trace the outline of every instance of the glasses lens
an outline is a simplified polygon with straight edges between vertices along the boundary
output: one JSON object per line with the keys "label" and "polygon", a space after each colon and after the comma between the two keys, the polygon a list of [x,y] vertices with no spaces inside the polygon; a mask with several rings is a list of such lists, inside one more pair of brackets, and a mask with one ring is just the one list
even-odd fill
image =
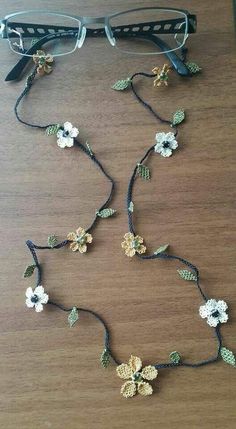
{"label": "glasses lens", "polygon": [[47,13],[43,13],[29,12],[30,13],[19,14],[8,19],[7,24],[7,31],[9,43],[12,50],[22,55],[29,55],[27,52],[36,41],[41,41],[40,46],[37,47],[55,56],[70,53],[75,49],[80,26],[80,22],[76,19],[70,17]]}
{"label": "glasses lens", "polygon": [[110,23],[114,38],[116,39],[116,47],[121,50],[128,53],[145,54],[160,54],[164,52],[175,50],[180,48],[185,42],[187,34],[187,18],[186,14],[179,11],[156,8],[152,8],[148,9],[142,9],[128,12],[115,16],[110,19]]}

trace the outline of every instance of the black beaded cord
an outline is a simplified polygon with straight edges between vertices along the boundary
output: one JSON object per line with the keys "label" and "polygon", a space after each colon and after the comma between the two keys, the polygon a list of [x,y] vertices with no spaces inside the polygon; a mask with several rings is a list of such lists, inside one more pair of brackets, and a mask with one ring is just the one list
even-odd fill
{"label": "black beaded cord", "polygon": [[[103,318],[96,311],[80,307],[75,307],[68,308],[49,299],[48,304],[64,312],[71,312],[73,308],[75,308],[79,311],[91,314],[98,321],[102,324],[104,331],[104,348],[109,354],[117,366],[121,363],[116,357],[112,350],[111,343],[110,329]],[[215,356],[200,361],[195,363],[187,362],[181,360],[177,363],[172,362],[164,363],[158,363],[154,364],[156,369],[169,368],[173,368],[178,366],[193,367],[200,367],[218,361],[220,356],[220,352],[222,345],[222,339],[219,326],[214,329],[217,342],[217,350]],[[39,250],[52,250],[59,249],[65,246],[69,242],[67,240],[55,245],[53,248],[49,246],[41,246],[34,244],[31,240],[27,240],[26,244],[32,256],[35,266],[37,274],[36,281],[36,286],[41,285],[42,275],[42,268],[39,262],[36,251]],[[173,259],[177,260],[193,270],[197,277],[196,284],[201,295],[206,302],[207,298],[203,292],[199,283],[199,272],[196,266],[184,259],[180,257],[166,253],[161,253],[157,255],[153,254],[148,256],[144,255],[136,255],[143,260],[156,259]],[[142,76],[150,78],[154,78],[156,75],[144,73],[140,72],[141,73],[135,73],[131,78],[131,88],[133,93],[140,103],[152,113],[154,117],[164,123],[171,125],[171,121],[166,120],[160,117],[160,115],[153,110],[151,106],[142,99],[134,88],[133,79],[137,76]],[[135,167],[129,183],[127,195],[127,208],[129,229],[131,233],[135,234],[132,216],[132,214],[129,210],[129,206],[132,199],[133,188],[137,172],[137,165]],[[99,167],[112,184],[111,192],[107,200],[102,207],[103,209],[111,199],[114,188],[114,182],[104,170],[99,162],[80,142],[76,141],[76,143]],[[35,127],[46,128],[50,125],[43,126],[39,126],[27,123],[19,118],[17,109],[21,100],[28,92],[27,88],[32,85],[32,80],[28,78],[28,83],[25,89],[17,101],[15,108],[16,116],[21,123]],[[154,150],[154,146],[150,147],[140,161],[141,165]],[[97,219],[95,219],[88,231],[92,228]],[[175,135],[177,135],[177,129],[175,129]]]}

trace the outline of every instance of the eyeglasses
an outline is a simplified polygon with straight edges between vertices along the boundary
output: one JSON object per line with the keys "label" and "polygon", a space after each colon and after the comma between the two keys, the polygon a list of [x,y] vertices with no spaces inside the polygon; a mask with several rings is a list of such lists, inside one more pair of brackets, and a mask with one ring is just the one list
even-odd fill
{"label": "eyeglasses", "polygon": [[[134,9],[99,18],[77,16],[40,10],[31,10],[7,15],[1,22],[0,33],[3,39],[7,39],[12,50],[23,57],[9,74],[6,80],[12,80],[17,78],[23,70],[29,59],[33,56],[35,52],[43,47],[54,56],[66,55],[74,52],[77,48],[81,48],[85,40],[86,36],[96,38],[106,36],[111,46],[131,55],[149,55],[166,54],[180,74],[187,74],[186,70],[182,67],[181,62],[175,51],[183,48],[189,33],[196,33],[196,16],[191,14],[187,11],[172,8],[150,7]],[[86,27],[93,24],[97,24],[96,28]]]}

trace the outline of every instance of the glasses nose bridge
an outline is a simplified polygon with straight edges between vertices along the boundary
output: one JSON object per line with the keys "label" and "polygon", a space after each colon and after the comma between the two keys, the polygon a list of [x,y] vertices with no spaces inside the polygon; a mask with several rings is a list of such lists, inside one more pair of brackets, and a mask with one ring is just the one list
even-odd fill
{"label": "glasses nose bridge", "polygon": [[86,33],[86,26],[90,24],[103,24],[104,26],[105,32],[109,42],[112,46],[115,46],[116,43],[114,38],[113,35],[112,31],[110,27],[108,18],[105,16],[103,17],[83,17],[81,22],[82,26],[81,31],[81,36],[79,44],[79,47],[81,47],[84,41]]}
{"label": "glasses nose bridge", "polygon": [[106,17],[83,17],[82,22],[83,25],[92,24],[104,24],[105,27],[106,23]]}

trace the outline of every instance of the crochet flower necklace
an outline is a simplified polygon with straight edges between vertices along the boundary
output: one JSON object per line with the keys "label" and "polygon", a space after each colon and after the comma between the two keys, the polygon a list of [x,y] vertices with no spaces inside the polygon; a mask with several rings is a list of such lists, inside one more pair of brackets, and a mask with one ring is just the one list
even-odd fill
{"label": "crochet flower necklace", "polygon": [[146,249],[143,238],[135,232],[133,221],[134,204],[132,197],[135,180],[139,177],[145,180],[150,180],[150,170],[145,162],[152,153],[157,153],[164,157],[169,157],[178,146],[177,139],[177,127],[185,118],[184,110],[178,110],[171,121],[161,118],[138,94],[134,87],[134,79],[138,76],[154,79],[154,86],[168,85],[168,77],[169,67],[165,64],[163,68],[153,68],[153,74],[136,73],[130,78],[116,82],[113,88],[117,90],[123,90],[130,87],[136,98],[160,121],[171,126],[172,131],[167,133],[158,132],[155,138],[156,142],[146,152],[140,161],[135,167],[128,186],[127,199],[127,205],[129,232],[125,234],[122,247],[128,257],[137,256],[142,259],[171,259],[183,264],[187,269],[178,269],[179,274],[183,280],[194,283],[203,298],[204,304],[199,307],[199,314],[202,318],[206,318],[208,323],[214,330],[217,342],[216,354],[206,359],[193,363],[185,360],[178,351],[172,351],[169,355],[168,361],[164,363],[155,363],[144,367],[140,358],[136,356],[131,356],[127,364],[119,361],[112,350],[109,329],[106,323],[98,313],[90,309],[75,306],[68,308],[51,300],[42,285],[42,269],[36,251],[46,249],[60,249],[69,243],[73,251],[79,250],[82,254],[87,251],[87,244],[92,242],[91,230],[99,217],[104,218],[113,215],[115,211],[107,206],[111,200],[114,189],[114,181],[106,172],[91,150],[89,145],[85,146],[76,139],[79,131],[68,122],[63,125],[51,124],[44,126],[30,124],[24,121],[19,117],[18,108],[21,99],[28,93],[36,74],[43,75],[51,72],[52,59],[50,55],[46,56],[41,50],[35,55],[34,60],[36,67],[26,81],[26,87],[18,99],[15,106],[15,111],[18,121],[30,126],[45,129],[47,135],[57,135],[57,143],[60,148],[70,147],[75,144],[88,156],[93,160],[111,183],[111,190],[108,198],[99,210],[91,226],[86,230],[79,228],[74,232],[68,234],[67,239],[59,243],[54,235],[49,237],[47,246],[38,246],[29,239],[26,243],[33,259],[33,263],[27,267],[24,273],[24,277],[29,277],[36,271],[36,285],[33,290],[30,286],[26,291],[26,305],[30,308],[35,308],[35,312],[41,312],[46,304],[68,313],[68,322],[70,327],[74,326],[83,313],[88,313],[97,319],[102,325],[104,329],[104,347],[100,360],[105,369],[112,360],[116,365],[116,371],[119,378],[125,380],[121,388],[121,394],[126,398],[133,397],[136,393],[145,396],[153,394],[153,388],[149,382],[157,377],[159,369],[172,368],[182,366],[195,368],[216,362],[221,359],[235,367],[236,363],[234,353],[224,346],[220,329],[220,323],[226,323],[228,319],[227,310],[227,304],[222,300],[208,299],[200,286],[200,277],[198,268],[183,258],[168,253],[168,245],[161,246],[152,255],[146,255]]}

